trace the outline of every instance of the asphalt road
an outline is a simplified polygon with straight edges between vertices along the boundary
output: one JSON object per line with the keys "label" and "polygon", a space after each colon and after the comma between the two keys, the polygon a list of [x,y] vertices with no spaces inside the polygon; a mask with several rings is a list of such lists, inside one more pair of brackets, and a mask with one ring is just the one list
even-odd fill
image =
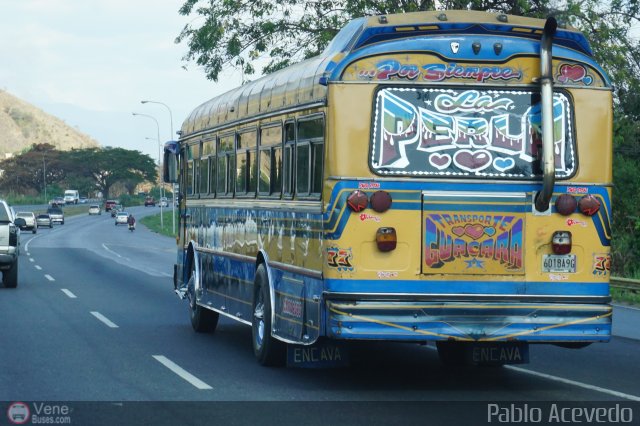
{"label": "asphalt road", "polygon": [[[351,367],[335,369],[264,368],[253,360],[250,328],[222,317],[214,335],[199,334],[192,332],[186,303],[174,296],[171,274],[175,256],[175,241],[152,233],[140,224],[132,234],[125,226],[116,226],[109,215],[68,217],[65,224],[23,235],[18,289],[0,289],[0,401],[118,402],[121,410],[138,401],[174,401],[162,419],[168,424],[197,424],[211,417],[212,406],[218,422],[272,424],[288,424],[288,413],[292,424],[324,424],[347,420],[345,424],[391,424],[411,414],[421,418],[431,409],[431,424],[450,424],[481,411],[483,415],[478,424],[486,424],[486,404],[563,402],[632,404],[635,425],[640,419],[640,333],[638,329],[640,310],[617,307],[614,316],[614,337],[611,342],[574,350],[543,345],[531,347],[531,363],[523,367],[447,369],[441,365],[433,346],[379,343],[360,344],[351,350]],[[244,404],[208,405],[189,405],[190,401],[240,401]],[[131,209],[137,218],[160,209],[138,207]],[[440,422],[446,401],[452,401],[451,416]],[[134,406],[158,415],[156,408]],[[259,402],[278,401],[282,404],[255,405]],[[84,409],[76,408],[76,421]],[[0,425],[5,420],[0,405]]]}

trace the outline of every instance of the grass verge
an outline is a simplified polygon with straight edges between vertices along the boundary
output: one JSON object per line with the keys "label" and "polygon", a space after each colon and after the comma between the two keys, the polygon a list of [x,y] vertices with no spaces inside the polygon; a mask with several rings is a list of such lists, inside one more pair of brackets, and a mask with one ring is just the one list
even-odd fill
{"label": "grass verge", "polygon": [[622,304],[640,306],[640,295],[637,291],[625,289],[613,288],[613,286],[610,290],[611,295],[614,302]]}
{"label": "grass verge", "polygon": [[[141,223],[152,231],[168,237],[175,238],[177,234],[177,228],[176,233],[172,232],[172,210],[167,210],[163,212],[162,219],[164,223],[164,227],[161,226],[161,221],[160,214],[150,215],[142,218],[138,221]],[[177,223],[177,217],[176,219],[176,225]]]}

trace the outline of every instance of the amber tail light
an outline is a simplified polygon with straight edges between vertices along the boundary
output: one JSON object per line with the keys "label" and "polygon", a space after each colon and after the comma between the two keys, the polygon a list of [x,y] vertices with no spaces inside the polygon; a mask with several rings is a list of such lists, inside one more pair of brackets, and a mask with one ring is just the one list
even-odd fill
{"label": "amber tail light", "polygon": [[391,251],[395,249],[397,245],[397,236],[395,228],[391,227],[382,227],[377,230],[376,235],[376,240],[377,246],[380,251],[385,252]]}

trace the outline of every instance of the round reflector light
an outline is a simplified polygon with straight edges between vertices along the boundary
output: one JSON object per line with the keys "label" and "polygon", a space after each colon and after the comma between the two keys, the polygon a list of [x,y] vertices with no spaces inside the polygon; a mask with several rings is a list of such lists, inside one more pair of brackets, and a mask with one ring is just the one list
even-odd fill
{"label": "round reflector light", "polygon": [[580,212],[588,216],[592,216],[596,214],[599,210],[601,205],[600,201],[592,195],[590,194],[583,197],[579,200],[578,205]]}
{"label": "round reflector light", "polygon": [[561,214],[567,216],[574,213],[576,209],[578,203],[576,199],[572,195],[568,194],[563,194],[557,198],[555,204],[556,210]]}
{"label": "round reflector light", "polygon": [[350,208],[355,212],[359,212],[363,210],[367,207],[368,203],[368,199],[366,194],[362,191],[358,190],[354,190],[347,198],[347,203]]}
{"label": "round reflector light", "polygon": [[370,201],[372,209],[377,212],[380,213],[387,211],[391,207],[392,199],[389,193],[385,191],[376,191],[371,197]]}

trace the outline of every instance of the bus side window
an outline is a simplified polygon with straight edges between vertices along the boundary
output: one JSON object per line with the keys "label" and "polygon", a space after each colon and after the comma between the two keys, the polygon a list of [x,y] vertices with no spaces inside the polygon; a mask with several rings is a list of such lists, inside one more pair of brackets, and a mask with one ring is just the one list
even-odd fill
{"label": "bus side window", "polygon": [[285,197],[289,198],[293,198],[294,187],[295,155],[295,143],[296,139],[295,130],[295,124],[294,120],[289,122],[285,123],[284,134],[284,149],[282,167],[283,192]]}
{"label": "bus side window", "polygon": [[315,117],[298,121],[298,138],[296,158],[296,194],[299,196],[319,196],[322,189],[322,174],[324,139],[324,117],[320,116]]}
{"label": "bus side window", "polygon": [[261,128],[260,135],[259,182],[259,193],[262,195],[280,195],[282,188],[282,127],[279,123],[278,125]]}
{"label": "bus side window", "polygon": [[236,188],[236,193],[240,195],[255,195],[256,189],[256,164],[257,136],[257,130],[251,130],[251,131],[239,133],[237,137],[236,172],[235,174]]}
{"label": "bus side window", "polygon": [[216,141],[215,136],[202,143],[202,159],[200,162],[200,194],[215,194],[215,167]]}
{"label": "bus side window", "polygon": [[230,179],[231,177],[235,177],[235,162],[233,161],[235,157],[235,134],[229,134],[219,138],[217,154],[217,192],[218,196],[228,195],[233,195],[233,184],[235,180]]}

